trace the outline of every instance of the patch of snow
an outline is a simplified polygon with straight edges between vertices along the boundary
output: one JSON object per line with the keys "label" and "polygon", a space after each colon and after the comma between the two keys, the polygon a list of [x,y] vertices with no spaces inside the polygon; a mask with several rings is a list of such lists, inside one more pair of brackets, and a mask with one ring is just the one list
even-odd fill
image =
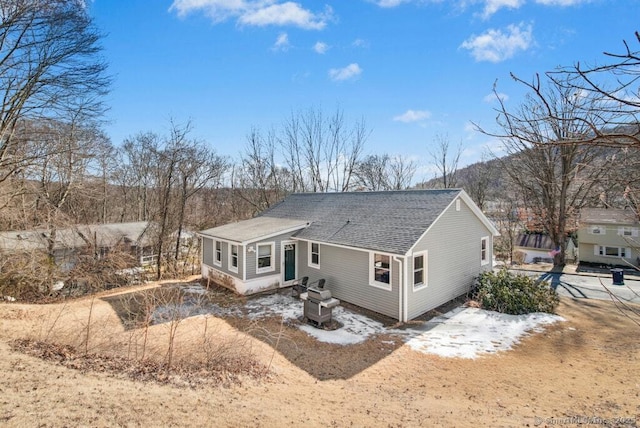
{"label": "patch of snow", "polygon": [[264,318],[269,316],[280,315],[286,320],[294,319],[302,316],[302,302],[290,296],[278,294],[273,294],[248,300],[244,306],[248,310],[250,319]]}
{"label": "patch of snow", "polygon": [[544,326],[560,321],[565,321],[562,317],[544,313],[534,313],[523,315],[510,315],[474,308],[456,308],[448,313],[433,319],[426,323],[420,328],[407,330],[406,343],[413,349],[420,352],[439,355],[445,357],[474,358],[482,354],[489,354],[510,349],[529,333],[542,331]]}
{"label": "patch of snow", "polygon": [[[459,307],[447,313],[432,319],[424,324],[404,329],[388,329],[381,323],[349,310],[342,306],[333,308],[332,318],[342,326],[332,331],[320,329],[306,324],[295,324],[302,330],[319,341],[332,344],[347,345],[362,343],[374,335],[386,333],[401,336],[407,345],[419,352],[438,355],[445,357],[475,358],[483,354],[490,354],[511,349],[515,345],[526,335],[542,331],[545,326],[564,320],[561,316],[543,313],[535,313],[524,315],[510,315],[474,308]],[[303,302],[291,296],[280,294],[273,294],[250,299],[243,305],[223,307],[213,303],[204,303],[199,297],[207,292],[205,288],[198,286],[182,287],[187,294],[197,295],[190,299],[186,298],[184,304],[179,307],[171,305],[156,308],[152,318],[158,322],[167,322],[177,315],[185,317],[206,314],[212,314],[218,316],[246,316],[253,320],[273,316],[281,316],[286,320],[300,319],[303,314]]]}
{"label": "patch of snow", "polygon": [[384,326],[380,323],[362,315],[350,311],[341,306],[333,308],[332,318],[343,326],[338,329],[331,331],[316,328],[310,325],[302,325],[298,327],[321,342],[344,345],[349,345],[363,342],[375,334],[387,332]]}

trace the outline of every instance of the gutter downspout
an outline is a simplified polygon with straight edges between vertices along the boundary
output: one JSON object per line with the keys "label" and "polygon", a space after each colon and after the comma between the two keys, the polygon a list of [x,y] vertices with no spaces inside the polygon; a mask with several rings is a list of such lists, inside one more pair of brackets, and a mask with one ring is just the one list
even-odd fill
{"label": "gutter downspout", "polygon": [[[405,295],[404,304],[404,317],[403,322],[407,322],[408,320],[408,302],[409,288],[409,284],[408,279],[410,278],[409,271],[408,273],[409,267],[408,258],[409,257],[405,256],[405,261],[404,265],[405,271],[404,279],[405,277],[404,288],[404,297]],[[412,280],[413,282],[413,276],[411,276]]]}
{"label": "gutter downspout", "polygon": [[394,256],[394,260],[400,264],[399,275],[399,306],[398,321],[403,322],[403,315],[403,310],[404,306],[403,297],[407,294],[403,293],[404,289],[403,272],[404,268],[404,264],[402,263],[403,259],[398,256]]}

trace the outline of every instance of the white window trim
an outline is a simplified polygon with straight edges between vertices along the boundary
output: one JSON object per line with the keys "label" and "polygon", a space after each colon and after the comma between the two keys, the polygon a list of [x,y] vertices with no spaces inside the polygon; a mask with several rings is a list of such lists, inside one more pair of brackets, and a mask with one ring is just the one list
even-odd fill
{"label": "white window trim", "polygon": [[419,291],[428,287],[428,251],[424,250],[426,251],[418,252],[413,254],[412,263],[412,273],[411,280],[413,283],[415,276],[415,258],[422,256],[423,258],[423,283],[416,285],[414,282],[413,287],[413,291]]}
{"label": "white window trim", "polygon": [[318,246],[318,262],[320,262],[320,244],[317,242],[308,241],[308,252],[307,250],[308,256],[308,266],[316,269],[320,269],[320,263],[314,264],[312,261],[312,245],[315,244]]}
{"label": "white window trim", "polygon": [[[606,235],[606,227],[598,225],[594,225],[590,227],[590,233],[596,235]],[[594,232],[597,230],[598,230],[598,232]]]}
{"label": "white window trim", "polygon": [[[602,257],[613,258],[631,258],[631,248],[621,247],[614,245],[599,245],[595,244],[594,247],[594,255]],[[606,255],[606,247],[613,248],[618,248],[618,255]],[[621,254],[624,250],[624,255]]]}
{"label": "white window trim", "polygon": [[[491,254],[490,241],[489,236],[486,236],[481,238],[480,252],[481,258],[481,265],[483,266],[489,264],[491,259]],[[486,255],[485,253],[485,258],[482,257],[482,243],[486,242],[485,247]]]}
{"label": "white window trim", "polygon": [[[390,254],[370,252],[369,255],[369,285],[378,288],[388,291],[392,291],[393,271],[393,258]],[[375,254],[380,254],[389,257],[389,283],[383,283],[375,280]]]}
{"label": "white window trim", "polygon": [[[213,262],[215,266],[222,266],[222,249],[223,245],[222,241],[214,240],[213,243]],[[217,260],[218,253],[217,246],[219,243],[220,245],[220,260]]]}
{"label": "white window trim", "polygon": [[235,246],[236,248],[236,259],[237,265],[239,265],[239,258],[240,246],[236,244],[230,244],[229,242],[228,247],[228,267],[229,271],[236,273],[238,273],[238,266],[233,266],[233,260],[232,247]]}
{"label": "white window trim", "polygon": [[[264,243],[260,243],[256,244],[256,274],[271,272],[275,271],[275,266],[276,262],[275,257],[275,242],[268,242]],[[262,246],[267,246],[267,245],[271,246],[271,266],[264,268],[259,268],[259,247]]]}
{"label": "white window trim", "polygon": [[[625,237],[638,237],[638,228],[629,226],[620,226],[618,229],[618,235]],[[624,233],[628,231],[628,234]]]}

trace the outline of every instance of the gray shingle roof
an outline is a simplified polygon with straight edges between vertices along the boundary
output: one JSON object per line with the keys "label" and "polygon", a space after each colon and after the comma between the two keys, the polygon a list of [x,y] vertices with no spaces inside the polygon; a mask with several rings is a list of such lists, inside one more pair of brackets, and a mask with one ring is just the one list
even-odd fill
{"label": "gray shingle roof", "polygon": [[280,203],[263,212],[260,217],[303,220],[311,223],[309,227],[297,232],[296,237],[303,239],[404,255],[415,243],[451,202],[462,192],[458,189],[444,189],[442,190],[424,190],[373,192],[327,193],[308,193],[292,194]]}
{"label": "gray shingle roof", "polygon": [[228,224],[205,230],[199,233],[206,235],[225,240],[242,243],[246,243],[294,230],[302,228],[307,225],[307,221],[296,219],[288,219],[268,217],[256,217],[256,218]]}
{"label": "gray shingle roof", "polygon": [[581,223],[622,224],[638,224],[638,216],[631,210],[613,209],[595,208],[582,208],[580,215],[580,219]]}
{"label": "gray shingle roof", "polygon": [[[97,241],[98,246],[110,247],[117,244],[120,240],[124,239],[131,243],[142,245],[148,244],[148,238],[145,233],[149,226],[149,222],[144,221],[140,222],[84,225],[78,225],[73,228],[57,229],[54,249],[71,248],[78,248],[86,245],[86,240]],[[49,231],[45,229],[0,232],[0,251],[23,251],[46,250]]]}

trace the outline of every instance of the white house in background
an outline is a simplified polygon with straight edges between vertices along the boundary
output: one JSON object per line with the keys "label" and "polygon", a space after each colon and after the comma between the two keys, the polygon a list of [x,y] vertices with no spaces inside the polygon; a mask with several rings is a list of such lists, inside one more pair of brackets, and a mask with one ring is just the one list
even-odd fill
{"label": "white house in background", "polygon": [[640,225],[637,214],[631,210],[595,208],[585,208],[581,210],[578,234],[579,261],[584,262],[608,265],[625,265],[630,264],[638,266],[640,254],[640,241],[639,237]]}
{"label": "white house in background", "polygon": [[241,294],[248,294],[291,285],[295,280],[307,276],[311,282],[323,279],[334,297],[403,321],[412,319],[469,291],[479,273],[492,268],[492,249],[497,230],[462,189],[373,192],[293,194],[255,218],[202,231],[202,275]]}
{"label": "white house in background", "polygon": [[[548,262],[553,262],[553,256],[552,251],[557,249],[550,237],[546,234],[534,232],[532,233],[519,233],[514,244],[514,252],[519,252],[523,254],[523,260],[525,263]],[[566,261],[575,262],[577,255],[577,248],[572,238],[568,237],[566,242],[565,257]]]}

